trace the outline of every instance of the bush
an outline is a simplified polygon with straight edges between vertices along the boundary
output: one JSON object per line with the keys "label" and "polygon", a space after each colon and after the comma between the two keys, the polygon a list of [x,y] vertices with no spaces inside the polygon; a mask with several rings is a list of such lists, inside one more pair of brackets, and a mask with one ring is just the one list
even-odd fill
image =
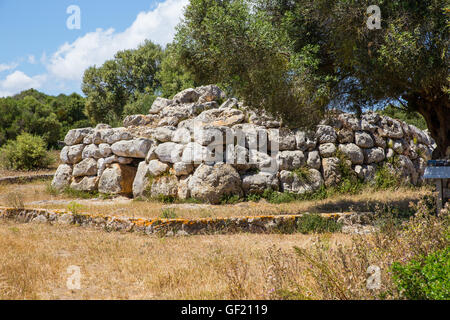
{"label": "bush", "polygon": [[316,214],[307,214],[298,219],[298,232],[305,234],[314,233],[318,233],[337,232],[342,230],[342,224],[332,219],[326,218],[320,215]]}
{"label": "bush", "polygon": [[450,248],[448,247],[445,249],[436,251],[423,258],[415,259],[405,264],[395,262],[392,267],[393,276],[393,280],[401,294],[407,299],[420,300],[450,300]]}
{"label": "bush", "polygon": [[14,141],[8,141],[6,145],[0,149],[0,164],[7,169],[22,170],[28,170],[42,168],[46,168],[55,161],[49,156],[49,154],[46,149],[46,143],[41,137],[32,135],[28,133],[23,133]]}

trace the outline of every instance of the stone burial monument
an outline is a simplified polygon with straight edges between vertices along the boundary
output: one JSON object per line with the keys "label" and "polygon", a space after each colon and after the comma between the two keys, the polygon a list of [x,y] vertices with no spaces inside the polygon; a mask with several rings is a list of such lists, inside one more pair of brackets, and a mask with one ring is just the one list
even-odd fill
{"label": "stone burial monument", "polygon": [[338,184],[342,178],[340,161],[344,161],[358,177],[367,182],[371,181],[379,168],[384,165],[404,181],[417,185],[423,182],[423,172],[435,146],[429,135],[412,125],[372,112],[364,113],[359,120],[354,114],[338,113],[331,119],[325,120],[310,132],[284,127],[281,121],[260,111],[255,111],[233,98],[227,99],[222,91],[215,84],[192,89],[187,89],[177,94],[171,99],[156,98],[147,115],[132,115],[125,119],[121,128],[112,128],[101,123],[95,127],[70,130],[64,140],[66,146],[62,150],[60,156],[62,162],[53,179],[52,186],[60,191],[68,187],[82,191],[96,191],[107,194],[149,198],[165,196],[182,199],[193,198],[217,205],[224,196],[260,193],[267,189],[299,194]]}

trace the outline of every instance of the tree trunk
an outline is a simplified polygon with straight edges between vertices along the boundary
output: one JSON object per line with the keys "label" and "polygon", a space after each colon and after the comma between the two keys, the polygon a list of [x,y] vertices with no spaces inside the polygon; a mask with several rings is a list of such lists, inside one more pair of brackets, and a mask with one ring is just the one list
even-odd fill
{"label": "tree trunk", "polygon": [[437,147],[433,153],[433,159],[445,158],[446,156],[450,156],[447,152],[447,149],[450,148],[450,102],[448,94],[446,94],[439,90],[438,94],[434,95],[416,94],[407,97],[408,106],[420,113],[424,118],[427,124],[428,129],[431,136],[436,141]]}

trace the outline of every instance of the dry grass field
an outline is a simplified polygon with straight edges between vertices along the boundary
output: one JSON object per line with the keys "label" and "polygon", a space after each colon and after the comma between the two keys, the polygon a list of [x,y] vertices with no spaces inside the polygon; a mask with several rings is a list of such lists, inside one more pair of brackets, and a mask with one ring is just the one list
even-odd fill
{"label": "dry grass field", "polygon": [[[241,298],[260,299],[269,298],[270,290],[270,282],[268,276],[270,266],[267,259],[267,253],[273,246],[293,256],[293,246],[309,247],[314,237],[300,234],[290,235],[259,235],[251,234],[183,237],[179,238],[161,238],[130,234],[107,233],[90,229],[76,227],[23,224],[0,221],[0,299],[228,299]],[[81,270],[81,290],[68,290],[65,285],[68,278],[67,268],[72,265],[79,266]],[[348,236],[339,234],[321,236],[333,245],[348,242]]]}
{"label": "dry grass field", "polygon": [[[366,269],[370,259],[387,267],[395,259],[402,259],[410,250],[409,239],[385,237],[382,241],[370,234],[357,236],[340,233],[312,234],[254,234],[210,235],[164,238],[131,233],[109,232],[82,227],[31,223],[25,224],[0,219],[0,299],[287,299],[327,299],[380,298],[376,293],[365,291]],[[164,209],[170,209],[180,218],[224,217],[290,213],[318,212],[372,211],[380,207],[404,210],[424,196],[431,193],[430,187],[378,191],[368,189],[356,195],[337,195],[321,201],[298,201],[282,204],[271,204],[265,201],[215,206],[196,204],[166,204],[155,202],[135,201],[126,198],[106,199],[77,199],[66,194],[52,195],[48,190],[48,180],[24,184],[0,185],[0,206],[14,206],[18,204],[31,208],[67,209],[77,203],[77,211],[121,216],[151,218],[160,217]],[[67,290],[66,282],[70,275],[66,270],[71,266],[78,266],[81,271],[81,290]],[[430,243],[425,237],[438,233],[426,229],[412,242],[417,244]],[[325,279],[330,272],[320,266],[331,266],[337,268],[331,273],[335,278]],[[303,248],[308,254],[301,259],[293,247]],[[336,281],[343,287],[345,292],[332,284]],[[376,249],[380,242],[384,246],[382,251]],[[320,270],[311,273],[318,265]]]}
{"label": "dry grass field", "polygon": [[394,191],[390,190],[378,191],[368,189],[356,195],[337,195],[331,198],[318,201],[297,201],[279,204],[272,204],[263,200],[259,202],[244,202],[231,205],[223,205],[217,206],[201,204],[166,204],[155,201],[137,201],[122,197],[114,199],[78,199],[64,194],[56,195],[49,194],[47,187],[49,182],[39,181],[29,184],[20,184],[0,185],[0,206],[13,206],[18,197],[25,207],[49,209],[67,209],[73,201],[80,205],[79,210],[85,212],[121,216],[145,218],[153,218],[160,217],[164,209],[171,209],[178,218],[198,218],[244,216],[275,214],[295,214],[307,212],[314,213],[330,213],[356,211],[372,211],[378,206],[388,206],[399,209],[408,209],[410,202],[415,202],[422,197],[431,193],[431,187],[413,188],[400,188]]}

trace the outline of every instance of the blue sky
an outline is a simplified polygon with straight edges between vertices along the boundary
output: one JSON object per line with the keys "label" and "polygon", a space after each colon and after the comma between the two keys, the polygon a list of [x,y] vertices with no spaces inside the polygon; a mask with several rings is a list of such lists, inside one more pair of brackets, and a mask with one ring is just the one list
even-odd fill
{"label": "blue sky", "polygon": [[[83,71],[92,64],[101,65],[104,61],[113,57],[114,53],[119,50],[135,48],[147,38],[163,46],[172,40],[176,25],[182,16],[183,8],[189,0],[134,0],[130,1],[84,0],[0,0],[0,37],[2,44],[0,51],[0,96],[9,96],[32,87],[48,94],[53,94],[77,92],[81,93],[80,87]],[[66,24],[71,14],[67,14],[67,8],[72,5],[79,6],[81,29],[69,29]]]}

